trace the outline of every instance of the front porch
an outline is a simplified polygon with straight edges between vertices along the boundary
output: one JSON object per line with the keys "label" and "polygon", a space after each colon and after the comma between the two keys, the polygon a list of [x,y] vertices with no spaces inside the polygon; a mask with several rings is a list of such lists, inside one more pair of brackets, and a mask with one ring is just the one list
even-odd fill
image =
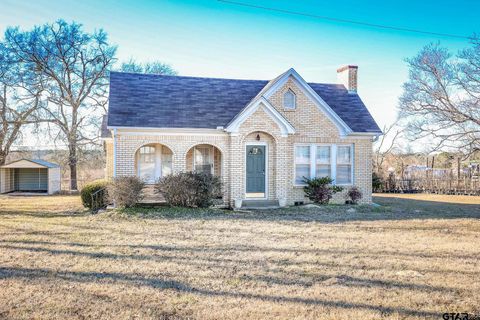
{"label": "front porch", "polygon": [[[145,144],[137,150],[135,156],[135,171],[137,176],[143,180],[149,185],[153,185],[164,176],[171,174],[173,171],[173,167],[177,165],[173,158],[174,152],[168,147],[159,143]],[[216,147],[209,144],[199,144],[190,148],[185,155],[185,167],[186,171],[191,171],[208,173],[220,177],[222,176],[222,152]]]}
{"label": "front porch", "polygon": [[[166,203],[162,195],[155,192],[154,186],[161,178],[174,172],[174,168],[178,168],[178,164],[174,157],[174,152],[168,147],[160,143],[152,143],[141,146],[135,153],[135,171],[137,176],[147,183],[144,189],[144,199],[139,203],[142,205],[152,206],[161,205],[165,205]],[[185,155],[185,170],[178,171],[190,171],[201,172],[211,174],[222,178],[222,164],[223,160],[222,153],[217,147],[210,144],[197,144],[188,149]],[[219,202],[224,202],[221,198]]]}

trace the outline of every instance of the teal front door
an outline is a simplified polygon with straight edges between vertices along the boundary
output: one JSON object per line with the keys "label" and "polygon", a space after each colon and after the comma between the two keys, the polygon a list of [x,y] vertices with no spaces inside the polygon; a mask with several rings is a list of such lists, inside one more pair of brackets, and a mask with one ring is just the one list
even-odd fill
{"label": "teal front door", "polygon": [[257,145],[248,145],[246,148],[246,193],[264,194],[260,196],[264,196],[265,192],[265,183],[266,171],[265,173],[266,161],[265,146]]}

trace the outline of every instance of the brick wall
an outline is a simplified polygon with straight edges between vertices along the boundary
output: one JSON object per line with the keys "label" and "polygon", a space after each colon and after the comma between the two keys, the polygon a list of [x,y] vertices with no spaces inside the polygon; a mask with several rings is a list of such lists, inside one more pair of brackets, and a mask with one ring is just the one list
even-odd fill
{"label": "brick wall", "polygon": [[109,180],[113,177],[113,168],[114,164],[113,157],[113,140],[106,140],[105,143],[106,164],[105,169],[105,177],[108,181]]}

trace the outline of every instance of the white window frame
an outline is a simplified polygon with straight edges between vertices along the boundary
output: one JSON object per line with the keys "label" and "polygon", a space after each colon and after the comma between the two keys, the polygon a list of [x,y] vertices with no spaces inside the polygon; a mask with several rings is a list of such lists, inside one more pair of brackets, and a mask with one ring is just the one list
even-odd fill
{"label": "white window frame", "polygon": [[350,147],[350,163],[351,169],[350,182],[348,183],[336,183],[336,169],[338,164],[337,162],[337,158],[336,156],[335,163],[335,184],[341,186],[349,186],[354,185],[354,144],[340,144],[336,145],[336,150],[338,147],[339,146],[346,146]]}
{"label": "white window frame", "polygon": [[293,155],[294,162],[293,171],[293,182],[295,186],[303,186],[306,184],[298,184],[296,181],[296,164],[297,166],[296,159],[296,148],[299,147],[306,147],[304,146],[310,147],[310,179],[313,177],[315,177],[315,172],[313,168],[312,167],[312,158],[316,158],[314,157],[312,157],[312,151],[316,151],[314,150],[312,150],[312,145],[303,143],[299,144],[295,144],[294,146]]}
{"label": "white window frame", "polygon": [[[316,160],[317,152],[317,147],[329,147],[330,149],[330,159],[328,164],[330,165],[330,175],[332,178],[333,180],[333,175],[332,162],[334,160],[333,155],[333,145],[329,144],[315,144],[314,147],[315,154],[314,157],[315,170],[314,171],[314,177],[316,177],[316,173],[317,169],[316,170],[317,162],[317,158]],[[325,163],[322,164],[325,165]]]}
{"label": "white window frame", "polygon": [[[282,101],[283,103],[283,108],[286,110],[295,110],[296,108],[296,95],[290,88],[283,93]],[[292,94],[293,98],[293,107],[287,106],[286,107],[285,100],[285,95],[288,93]]]}
{"label": "white window frame", "polygon": [[[354,185],[354,148],[355,148],[354,144],[339,143],[339,144],[312,143],[296,143],[293,147],[293,159],[294,163],[293,168],[293,185],[296,187],[304,187],[306,184],[300,184],[296,182],[296,148],[302,146],[310,146],[310,178],[316,178],[316,150],[317,146],[330,146],[330,173],[333,180],[332,184],[342,186],[349,186]],[[351,176],[351,183],[341,184],[336,183],[337,163],[337,146],[350,146]]]}

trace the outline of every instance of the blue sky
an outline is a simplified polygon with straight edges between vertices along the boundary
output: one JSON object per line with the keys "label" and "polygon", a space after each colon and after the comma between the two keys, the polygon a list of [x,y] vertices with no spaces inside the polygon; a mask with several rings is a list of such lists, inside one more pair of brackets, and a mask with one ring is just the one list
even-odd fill
{"label": "blue sky", "polygon": [[[0,0],[0,30],[4,31],[7,26],[17,25],[24,28],[62,18],[68,21],[74,20],[83,24],[86,30],[102,28],[109,33],[111,43],[118,45],[118,56],[122,61],[132,57],[140,61],[160,60],[169,63],[183,75],[254,79],[271,79],[293,66],[308,82],[336,82],[336,68],[345,64],[357,64],[359,68],[359,92],[374,117],[381,126],[395,120],[397,101],[408,72],[404,59],[413,56],[427,43],[438,41],[455,52],[469,44],[467,40],[422,35],[327,21],[304,17],[241,7],[212,0],[188,1],[102,1],[38,0],[34,1]],[[295,1],[237,0],[242,2],[345,19],[468,36],[480,31],[477,14],[480,10],[480,1],[384,1]]]}

